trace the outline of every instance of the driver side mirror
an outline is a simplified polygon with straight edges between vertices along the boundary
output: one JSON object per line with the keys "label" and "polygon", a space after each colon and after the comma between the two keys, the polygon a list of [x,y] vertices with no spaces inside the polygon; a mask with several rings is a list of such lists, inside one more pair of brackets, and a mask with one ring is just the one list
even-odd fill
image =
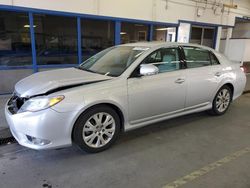
{"label": "driver side mirror", "polygon": [[157,68],[155,65],[151,64],[141,64],[140,67],[140,75],[144,76],[148,76],[158,74],[159,72],[158,66]]}

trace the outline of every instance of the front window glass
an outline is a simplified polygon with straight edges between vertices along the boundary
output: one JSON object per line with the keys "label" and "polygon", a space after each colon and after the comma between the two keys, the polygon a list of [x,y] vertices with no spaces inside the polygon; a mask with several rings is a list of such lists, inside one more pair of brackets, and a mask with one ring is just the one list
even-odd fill
{"label": "front window glass", "polygon": [[178,49],[176,48],[165,48],[157,50],[147,57],[143,62],[145,64],[152,64],[158,67],[159,71],[159,73],[168,72],[180,69],[180,65]]}
{"label": "front window glass", "polygon": [[195,47],[183,47],[186,59],[187,67],[189,68],[193,68],[207,66],[211,65],[209,51],[207,50]]}
{"label": "front window glass", "polygon": [[101,74],[112,76],[118,76],[122,74],[126,69],[128,67],[145,51],[149,49],[149,48],[140,47],[122,46],[118,46],[120,47],[115,47],[109,48],[93,56],[84,62],[79,66],[79,68],[84,70]]}

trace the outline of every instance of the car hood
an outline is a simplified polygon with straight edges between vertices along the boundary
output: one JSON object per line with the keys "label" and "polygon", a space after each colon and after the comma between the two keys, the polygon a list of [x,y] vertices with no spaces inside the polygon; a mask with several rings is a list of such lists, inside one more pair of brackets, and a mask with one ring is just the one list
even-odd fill
{"label": "car hood", "polygon": [[99,74],[89,72],[85,71],[75,68],[64,68],[66,69],[62,69],[47,71],[36,73],[21,80],[15,85],[15,92],[21,97],[30,97],[36,95],[44,94],[53,90],[61,88],[68,88],[66,87],[88,84],[94,82],[102,81],[105,80],[113,78],[111,77]]}

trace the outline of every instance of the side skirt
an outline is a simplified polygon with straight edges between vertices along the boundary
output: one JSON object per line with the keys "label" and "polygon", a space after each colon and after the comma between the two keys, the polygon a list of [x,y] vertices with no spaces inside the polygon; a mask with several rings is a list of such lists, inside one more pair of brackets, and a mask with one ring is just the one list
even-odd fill
{"label": "side skirt", "polygon": [[202,103],[204,104],[194,106],[180,110],[161,115],[154,116],[149,118],[142,119],[134,121],[124,126],[125,127],[125,131],[128,131],[136,129],[151,124],[166,120],[181,116],[193,113],[195,113],[208,110],[212,108],[212,103],[208,102],[209,103]]}

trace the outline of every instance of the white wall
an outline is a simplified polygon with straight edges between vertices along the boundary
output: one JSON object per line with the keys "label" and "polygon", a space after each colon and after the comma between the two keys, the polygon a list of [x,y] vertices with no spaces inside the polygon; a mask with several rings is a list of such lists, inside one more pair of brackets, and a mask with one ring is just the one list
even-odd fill
{"label": "white wall", "polygon": [[[71,12],[84,13],[89,14],[110,16],[128,18],[175,23],[178,23],[178,19],[186,20],[210,23],[222,24],[227,25],[234,25],[235,16],[250,15],[250,0],[241,0],[233,1],[238,5],[238,9],[231,9],[230,12],[227,12],[228,8],[223,14],[219,15],[214,14],[213,6],[209,4],[203,12],[203,15],[199,17],[196,16],[197,10],[197,5],[204,8],[204,4],[197,3],[193,0],[76,0],[72,1],[66,0],[0,0],[0,4],[19,6],[43,9]],[[220,0],[221,2],[228,3],[231,1],[229,0]],[[214,2],[214,0],[208,0],[210,3]]]}
{"label": "white wall", "polygon": [[250,39],[246,39],[248,40],[245,40],[245,50],[243,60],[245,62],[250,62]]}
{"label": "white wall", "polygon": [[178,38],[177,40],[178,42],[187,43],[189,42],[189,40],[191,24],[187,23],[180,23],[178,30]]}
{"label": "white wall", "polygon": [[225,49],[225,46],[226,40],[221,40],[221,42],[220,51],[225,53],[225,56],[229,58],[229,59],[233,61],[244,62],[250,62],[250,39],[230,39],[228,43],[227,49]]}

